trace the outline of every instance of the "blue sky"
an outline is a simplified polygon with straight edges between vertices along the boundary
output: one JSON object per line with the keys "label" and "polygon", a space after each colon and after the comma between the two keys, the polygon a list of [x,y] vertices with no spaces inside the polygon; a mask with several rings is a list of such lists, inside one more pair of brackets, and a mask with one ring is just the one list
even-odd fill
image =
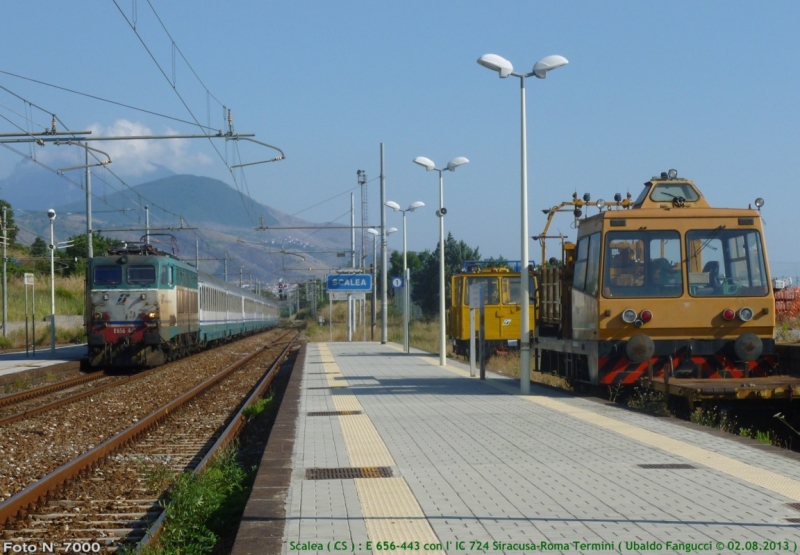
{"label": "blue sky", "polygon": [[[438,241],[438,178],[411,161],[425,155],[441,166],[455,156],[466,156],[471,163],[445,175],[446,230],[488,256],[519,259],[520,137],[519,80],[501,78],[475,62],[484,53],[502,54],[524,72],[545,55],[562,54],[571,62],[546,78],[527,80],[530,235],[539,234],[545,222],[541,210],[569,199],[574,191],[610,200],[616,192],[637,194],[646,179],[670,168],[695,181],[714,206],[744,207],[761,195],[773,275],[800,276],[800,258],[795,247],[800,137],[798,1],[561,1],[553,2],[403,1],[291,2],[184,0],[50,1],[22,0],[4,3],[0,31],[4,54],[0,70],[188,121],[193,119],[224,131],[223,104],[233,111],[235,130],[283,149],[287,160],[229,172],[223,159],[235,164],[233,147],[218,140],[216,152],[206,141],[95,145],[111,152],[116,171],[142,180],[156,163],[176,171],[217,177],[273,208],[310,220],[349,223],[350,189],[358,194],[356,170],[367,171],[370,223],[379,223],[380,143],[385,145],[386,198],[404,204],[422,200],[427,206],[408,217],[408,250],[434,249]],[[96,134],[197,133],[197,126],[90,99],[0,73],[0,133],[47,126],[52,111],[72,130],[93,129]],[[238,152],[244,163],[273,157],[275,152],[242,143]],[[36,151],[43,162],[70,155],[77,165],[83,154],[49,146]],[[0,177],[8,174],[22,157],[0,148]],[[554,221],[551,232],[572,233],[569,216]],[[387,225],[401,227],[401,214],[387,210]],[[191,67],[173,49],[152,8]],[[401,249],[401,233],[390,237],[390,247]],[[31,108],[10,92],[44,109]],[[127,21],[135,22],[141,42]],[[540,250],[531,240],[532,256]]]}

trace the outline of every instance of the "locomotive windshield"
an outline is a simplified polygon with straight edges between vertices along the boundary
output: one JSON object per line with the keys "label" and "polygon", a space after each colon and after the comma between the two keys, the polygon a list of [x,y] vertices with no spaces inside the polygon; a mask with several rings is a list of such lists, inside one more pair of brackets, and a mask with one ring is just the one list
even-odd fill
{"label": "locomotive windshield", "polygon": [[695,230],[687,232],[686,239],[690,265],[689,272],[689,291],[692,296],[709,297],[730,295],[745,296],[765,296],[770,291],[760,233],[751,229],[725,229],[721,228],[710,230]]}
{"label": "locomotive windshield", "polygon": [[97,285],[112,286],[122,284],[122,267],[117,265],[100,265],[94,267],[93,276],[93,283]]}
{"label": "locomotive windshield", "polygon": [[664,230],[611,232],[605,236],[603,279],[603,293],[605,297],[616,298],[641,297],[677,297],[683,294],[683,276],[681,260],[681,238],[677,231]]}
{"label": "locomotive windshield", "polygon": [[153,285],[156,281],[156,270],[154,265],[129,265],[127,268],[127,283],[135,285]]}

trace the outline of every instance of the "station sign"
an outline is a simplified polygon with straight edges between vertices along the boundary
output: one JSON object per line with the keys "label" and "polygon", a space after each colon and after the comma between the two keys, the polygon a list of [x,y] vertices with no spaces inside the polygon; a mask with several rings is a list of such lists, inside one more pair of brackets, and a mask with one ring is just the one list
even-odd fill
{"label": "station sign", "polygon": [[354,292],[361,291],[368,292],[372,290],[372,276],[369,274],[347,274],[343,275],[327,275],[327,287],[328,291],[346,292],[347,291]]}

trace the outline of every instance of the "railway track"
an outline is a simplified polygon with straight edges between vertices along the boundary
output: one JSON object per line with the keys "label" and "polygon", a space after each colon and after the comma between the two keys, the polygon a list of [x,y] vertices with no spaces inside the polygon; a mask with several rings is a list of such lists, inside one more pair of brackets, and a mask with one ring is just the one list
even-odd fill
{"label": "railway track", "polygon": [[152,479],[202,467],[213,453],[232,439],[245,422],[242,410],[266,391],[297,336],[289,340],[278,339],[266,347],[239,354],[239,359],[169,402],[25,488],[0,504],[0,525],[4,541],[21,546],[55,546],[56,550],[68,550],[75,546],[84,551],[113,551],[121,545],[139,542],[161,512],[158,500],[164,492],[164,482]]}

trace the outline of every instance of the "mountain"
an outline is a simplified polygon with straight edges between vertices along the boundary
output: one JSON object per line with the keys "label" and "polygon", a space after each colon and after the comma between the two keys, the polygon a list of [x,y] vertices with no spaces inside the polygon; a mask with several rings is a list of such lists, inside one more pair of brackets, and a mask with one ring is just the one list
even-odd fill
{"label": "mountain", "polygon": [[[198,264],[202,271],[222,276],[227,262],[229,281],[239,279],[240,270],[245,281],[250,277],[273,282],[280,278],[297,282],[312,276],[321,277],[330,268],[345,265],[350,258],[341,256],[350,246],[350,230],[274,229],[324,226],[289,216],[271,207],[258,203],[219,180],[194,175],[172,175],[111,194],[95,195],[93,180],[92,225],[94,231],[122,240],[138,242],[145,234],[147,215],[150,221],[151,242],[161,249],[171,251],[176,246],[181,257],[193,262],[198,244],[200,248]],[[46,193],[41,189],[28,193],[16,189],[24,182],[18,174],[0,181],[0,197],[9,202],[15,210],[15,220],[20,229],[19,242],[31,243],[37,234],[49,241],[49,221],[45,214],[46,207],[56,209],[56,241],[86,232],[85,198],[74,199],[70,195]],[[26,209],[16,208],[28,198]],[[264,231],[255,231],[255,227],[270,227]],[[148,202],[154,204],[145,211]]]}

